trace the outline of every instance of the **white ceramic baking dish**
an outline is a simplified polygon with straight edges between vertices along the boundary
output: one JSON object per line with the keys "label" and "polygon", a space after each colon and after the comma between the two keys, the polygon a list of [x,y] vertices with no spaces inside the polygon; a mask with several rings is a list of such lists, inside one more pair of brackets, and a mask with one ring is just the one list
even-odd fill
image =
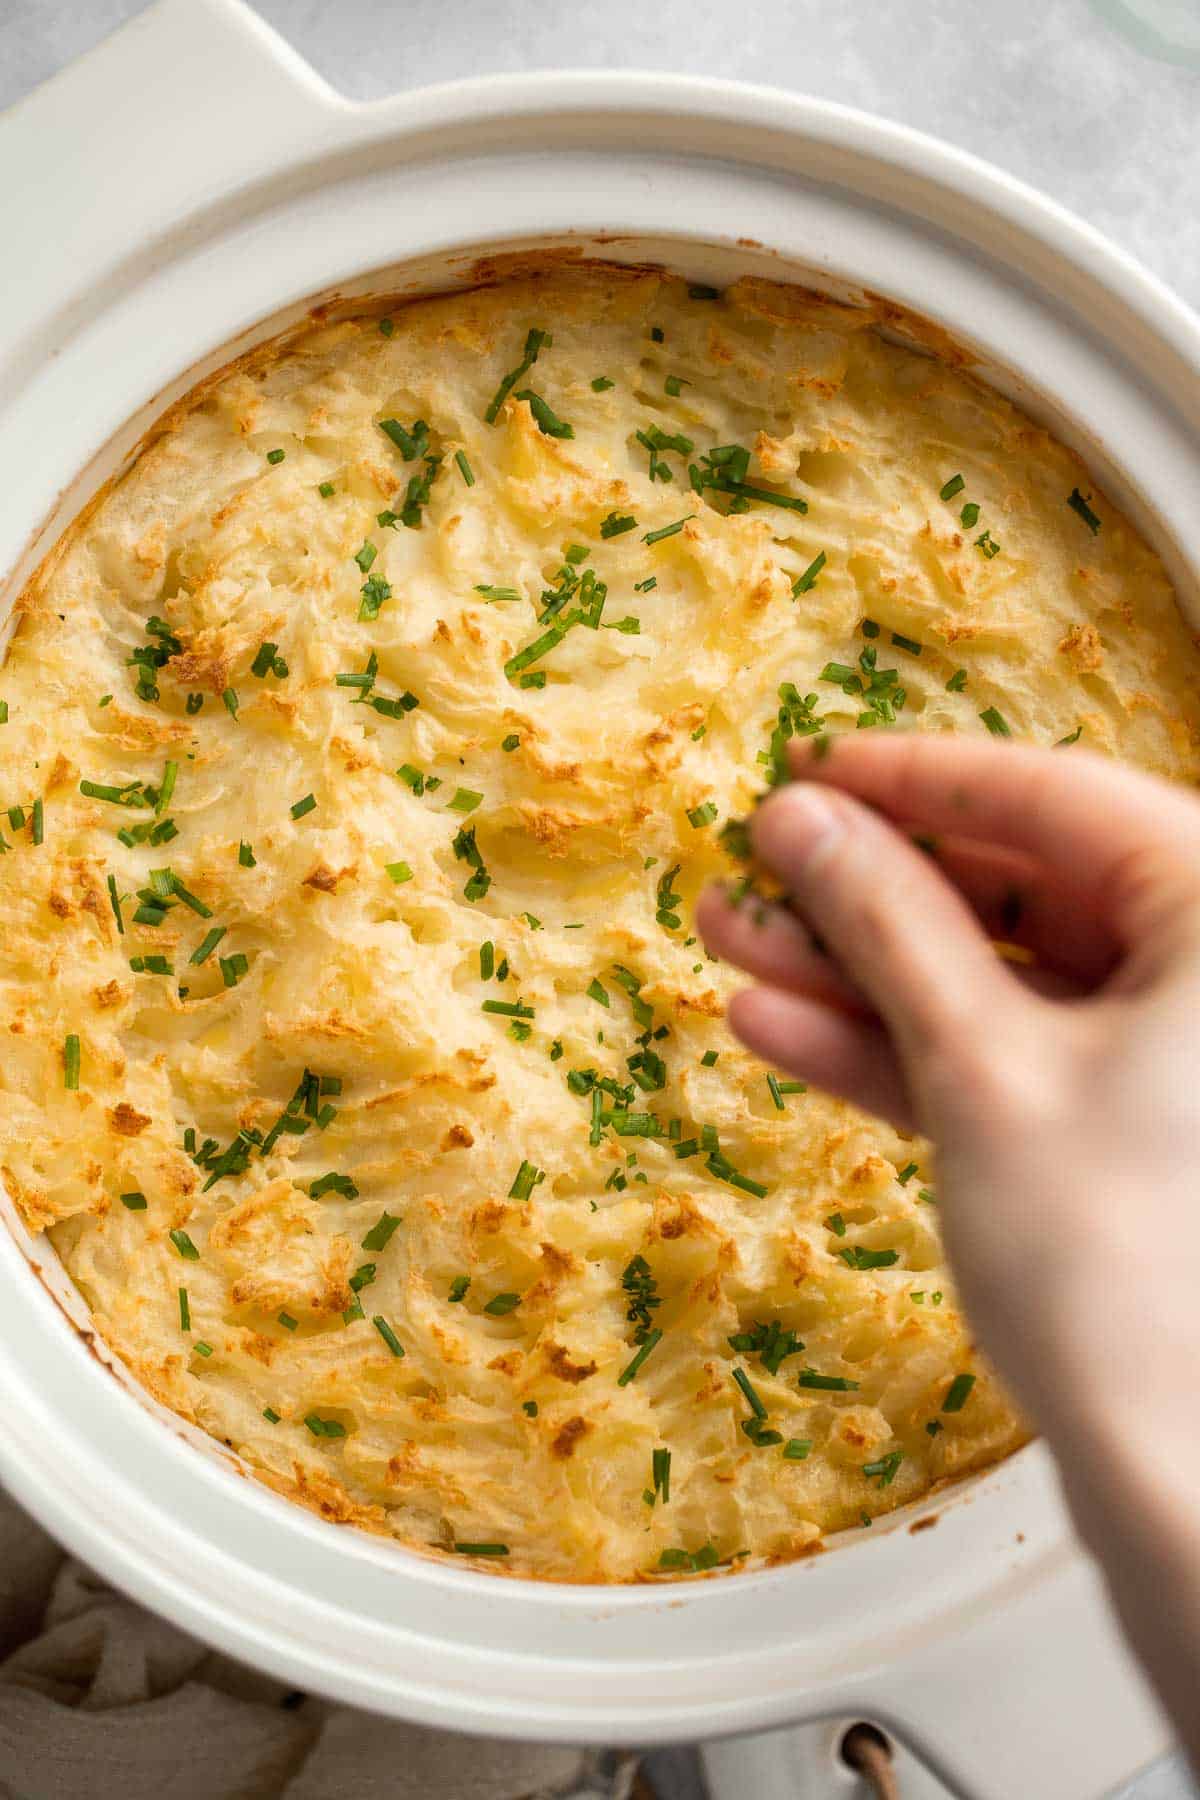
{"label": "white ceramic baking dish", "polygon": [[[0,565],[7,595],[165,404],[237,350],[299,317],[319,294],[442,289],[467,280],[481,251],[571,242],[621,260],[655,260],[706,282],[758,270],[851,296],[870,288],[935,321],[972,350],[989,377],[1076,444],[1167,555],[1189,607],[1198,585],[1187,555],[1200,511],[1200,326],[1178,302],[1088,229],[1005,177],[925,138],[821,102],[711,82],[629,75],[558,75],[471,82],[362,106],[341,101],[237,0],[164,0],[0,120],[0,494]],[[974,1483],[797,1566],[735,1578],[624,1590],[554,1588],[443,1566],[315,1518],[275,1497],[155,1408],[110,1366],[46,1246],[27,1241],[8,1208],[0,1235],[0,1478],[61,1540],[138,1598],[235,1655],[353,1704],[469,1731],[644,1743],[867,1715],[887,1725],[960,1790],[982,1800],[1084,1800],[1103,1793],[1165,1746],[1165,1728],[1113,1631],[1094,1572],[1070,1539],[1047,1456],[1036,1445]],[[755,1800],[801,1767],[794,1746],[760,1763]],[[826,1730],[807,1740],[803,1767],[839,1791]]]}

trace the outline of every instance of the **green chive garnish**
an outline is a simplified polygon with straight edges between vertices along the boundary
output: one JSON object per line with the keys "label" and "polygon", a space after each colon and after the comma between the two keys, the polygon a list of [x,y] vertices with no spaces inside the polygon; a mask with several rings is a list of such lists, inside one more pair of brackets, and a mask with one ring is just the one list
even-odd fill
{"label": "green chive garnish", "polygon": [[402,1358],[405,1353],[403,1348],[390,1325],[381,1315],[374,1315],[371,1322],[395,1358]]}
{"label": "green chive garnish", "polygon": [[939,496],[943,502],[947,502],[954,498],[965,486],[965,481],[961,473],[957,473],[948,480],[941,489]]}
{"label": "green chive garnish", "polygon": [[1093,535],[1100,531],[1102,522],[1098,515],[1094,512],[1078,489],[1073,488],[1068,498],[1067,504],[1081,517]]}
{"label": "green chive garnish", "polygon": [[991,734],[1009,738],[1011,734],[1010,727],[1000,712],[994,706],[990,706],[978,715]]}
{"label": "green chive garnish", "polygon": [[317,803],[314,796],[310,793],[290,807],[290,812],[293,820],[298,820],[315,810]]}
{"label": "green chive garnish", "polygon": [[685,524],[696,517],[695,513],[684,517],[662,528],[644,534],[642,540],[644,544],[652,545],[671,537],[681,532]]}
{"label": "green chive garnish", "polygon": [[509,1556],[509,1546],[499,1542],[456,1542],[452,1545],[455,1553],[468,1556],[494,1558]]}
{"label": "green chive garnish", "polygon": [[976,1377],[970,1373],[960,1373],[953,1380],[947,1392],[941,1408],[942,1413],[953,1413],[961,1410],[975,1385]]}
{"label": "green chive garnish", "polygon": [[385,1210],[374,1226],[369,1230],[361,1241],[361,1247],[374,1252],[383,1251],[401,1222],[399,1217],[391,1215]]}
{"label": "green chive garnish", "polygon": [[493,1296],[482,1309],[485,1314],[497,1317],[505,1316],[513,1311],[521,1304],[521,1294],[513,1292],[501,1292]]}
{"label": "green chive garnish", "polygon": [[455,461],[465,484],[468,488],[475,486],[475,477],[465,451],[461,449],[455,453]]}
{"label": "green chive garnish", "polygon": [[138,1190],[120,1195],[120,1203],[130,1211],[142,1211],[147,1210],[148,1203],[145,1195]]}
{"label": "green chive garnish", "polygon": [[192,1261],[200,1261],[200,1253],[185,1230],[178,1228],[170,1229],[168,1234],[179,1255],[183,1260]]}
{"label": "green chive garnish", "polygon": [[64,1052],[64,1085],[67,1090],[78,1090],[80,1081],[81,1059],[80,1038],[75,1034],[70,1034],[65,1037]]}
{"label": "green chive garnish", "polygon": [[815,585],[818,577],[827,562],[826,554],[822,550],[795,581],[792,587],[793,597],[798,597],[803,593],[810,591]]}

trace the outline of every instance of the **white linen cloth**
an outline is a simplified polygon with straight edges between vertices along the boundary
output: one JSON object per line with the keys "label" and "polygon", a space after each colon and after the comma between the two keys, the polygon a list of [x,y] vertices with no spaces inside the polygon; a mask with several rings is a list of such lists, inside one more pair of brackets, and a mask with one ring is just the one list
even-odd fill
{"label": "white linen cloth", "polygon": [[141,1608],[68,1556],[0,1491],[0,1800],[267,1800],[628,1800],[634,1780],[633,1759],[584,1750],[463,1737],[379,1718],[288,1691],[284,1685],[222,1656]]}

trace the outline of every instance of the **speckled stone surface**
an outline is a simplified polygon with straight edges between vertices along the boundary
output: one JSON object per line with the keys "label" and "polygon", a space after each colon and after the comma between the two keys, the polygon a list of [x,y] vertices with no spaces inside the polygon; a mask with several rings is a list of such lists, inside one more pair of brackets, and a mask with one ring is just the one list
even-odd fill
{"label": "speckled stone surface", "polygon": [[[675,0],[409,0],[258,0],[258,9],[341,93],[371,99],[405,87],[489,72],[572,67],[672,70],[770,83],[855,105],[940,136],[1042,189],[1114,239],[1200,309],[1200,67],[1147,55],[1144,36],[1121,30],[1127,7],[1116,0],[980,0],[968,8],[956,0],[750,0],[735,8]],[[142,0],[0,0],[0,107],[7,106],[141,9]],[[1123,1792],[1120,1800],[1191,1800],[1195,1793],[1177,1759],[1161,1764]],[[699,1800],[702,1791],[687,1753],[653,1759],[664,1800]],[[1169,15],[1171,6],[1127,0],[1127,6]]]}

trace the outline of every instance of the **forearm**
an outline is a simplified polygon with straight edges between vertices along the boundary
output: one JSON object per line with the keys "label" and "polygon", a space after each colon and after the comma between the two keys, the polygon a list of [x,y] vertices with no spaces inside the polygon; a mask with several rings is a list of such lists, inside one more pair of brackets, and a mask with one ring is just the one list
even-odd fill
{"label": "forearm", "polygon": [[1152,1287],[1132,1268],[1126,1280],[1108,1278],[1100,1305],[1093,1301],[1086,1321],[1066,1311],[1063,1329],[1073,1331],[1070,1347],[1059,1340],[1054,1398],[1043,1395],[1041,1410],[1046,1435],[1058,1461],[1068,1503],[1081,1537],[1101,1564],[1125,1632],[1152,1679],[1195,1766],[1200,1767],[1200,1434],[1197,1430],[1196,1380],[1200,1372],[1200,1315],[1183,1292],[1185,1270],[1165,1270],[1161,1261]]}

